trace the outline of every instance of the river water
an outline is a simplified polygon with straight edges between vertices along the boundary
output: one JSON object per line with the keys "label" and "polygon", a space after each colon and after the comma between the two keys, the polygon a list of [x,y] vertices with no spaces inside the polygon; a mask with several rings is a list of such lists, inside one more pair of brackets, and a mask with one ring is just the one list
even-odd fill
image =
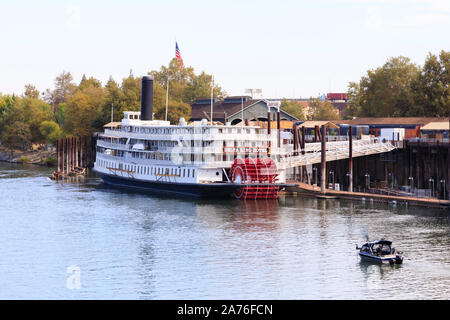
{"label": "river water", "polygon": [[[450,299],[450,213],[443,209],[406,208],[385,204],[323,200],[286,196],[276,201],[200,200],[165,198],[127,192],[106,187],[95,175],[69,182],[55,182],[48,179],[51,169],[34,166],[0,163],[0,299]],[[397,266],[383,266],[361,263],[354,246],[364,241],[361,231],[366,226],[372,239],[383,237],[394,241],[394,246],[405,254],[404,264]]]}

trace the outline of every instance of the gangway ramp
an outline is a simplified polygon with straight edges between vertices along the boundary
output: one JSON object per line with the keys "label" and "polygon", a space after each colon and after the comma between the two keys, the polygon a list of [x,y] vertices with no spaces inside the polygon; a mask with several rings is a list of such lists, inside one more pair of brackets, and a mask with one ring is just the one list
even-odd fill
{"label": "gangway ramp", "polygon": [[[299,149],[298,151],[299,155],[283,157],[277,164],[279,169],[287,169],[307,165],[321,163],[321,142],[316,143],[306,143],[304,150]],[[377,139],[369,139],[353,140],[352,149],[352,157],[358,157],[389,152],[396,149],[390,142],[379,142]],[[345,159],[349,158],[349,141],[334,141],[326,143],[326,160],[327,162]]]}

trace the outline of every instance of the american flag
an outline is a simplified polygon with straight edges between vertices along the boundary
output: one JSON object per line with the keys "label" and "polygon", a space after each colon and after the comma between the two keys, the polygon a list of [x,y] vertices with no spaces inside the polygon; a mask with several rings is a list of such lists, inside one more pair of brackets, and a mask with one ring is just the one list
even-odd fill
{"label": "american flag", "polygon": [[176,48],[175,52],[176,58],[181,64],[182,67],[183,64],[183,59],[181,57],[180,51],[178,45],[176,41]]}

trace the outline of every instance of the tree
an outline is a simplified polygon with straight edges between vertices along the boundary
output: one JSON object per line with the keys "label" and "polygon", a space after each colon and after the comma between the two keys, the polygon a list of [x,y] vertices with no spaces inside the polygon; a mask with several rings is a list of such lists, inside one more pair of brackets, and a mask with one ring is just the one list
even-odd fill
{"label": "tree", "polygon": [[359,83],[355,82],[349,82],[348,87],[347,93],[348,97],[348,108],[345,109],[344,114],[344,119],[348,120],[358,116],[361,112],[360,95],[360,88]]}
{"label": "tree", "polygon": [[[191,110],[191,106],[185,102],[174,100],[169,99],[168,108],[168,115],[167,120],[171,122],[173,124],[177,124],[180,118],[183,117],[187,120],[190,116]],[[164,119],[165,117],[165,107],[163,108],[159,108],[155,113],[155,118],[160,119]]]}
{"label": "tree", "polygon": [[[211,95],[212,75],[209,75],[204,72],[200,73],[202,74],[197,75],[193,75],[184,89],[183,100],[188,103],[194,103],[196,99],[201,98],[210,97]],[[213,97],[222,99],[226,94],[218,84],[214,82],[213,91]],[[169,86],[169,92],[170,90],[170,84]]]}
{"label": "tree", "polygon": [[62,137],[62,131],[57,123],[53,121],[43,121],[40,125],[40,130],[41,134],[45,137],[46,141],[51,143],[56,145],[56,141]]}
{"label": "tree", "polygon": [[358,105],[357,111],[360,116],[377,117],[392,117],[405,116],[414,102],[411,86],[412,81],[418,74],[420,69],[415,64],[411,63],[409,58],[400,56],[391,58],[381,67],[374,70],[369,70],[366,76],[362,77],[359,83],[359,91],[354,92],[358,96],[353,98]]}
{"label": "tree", "polygon": [[30,128],[27,123],[20,122],[16,122],[16,123],[6,126],[4,133],[2,135],[2,140],[4,145],[11,150],[17,149],[26,150],[30,149],[31,143],[31,135]]}
{"label": "tree", "polygon": [[[187,105],[192,103],[197,99],[211,96],[212,75],[209,75],[204,72],[196,76],[192,67],[185,67],[175,58],[170,61],[168,66],[161,66],[159,71],[154,70],[148,73],[154,77],[154,108],[155,118],[160,119],[165,119],[166,98],[167,90],[167,80],[169,80],[169,95],[168,120],[177,123],[180,117],[190,118],[190,109]],[[226,94],[218,84],[214,82],[213,92],[214,98],[223,98]]]}
{"label": "tree", "polygon": [[302,105],[300,103],[293,101],[289,101],[285,99],[283,99],[280,105],[280,109],[286,112],[295,117],[299,120],[304,120],[306,119]]}
{"label": "tree", "polygon": [[102,108],[104,101],[104,90],[102,87],[98,87],[92,82],[91,84],[77,89],[70,97],[66,107],[64,127],[65,130],[75,135],[88,135],[96,130],[100,130],[103,124],[100,121]]}
{"label": "tree", "polygon": [[311,98],[310,100],[311,116],[311,120],[338,120],[340,119],[338,110],[333,106],[331,102],[327,100],[323,101],[319,98]]}
{"label": "tree", "polygon": [[26,87],[25,88],[24,97],[28,98],[39,99],[39,92],[34,85],[28,84],[24,86]]}
{"label": "tree", "polygon": [[47,89],[44,94],[44,98],[46,102],[52,106],[52,110],[55,114],[56,110],[56,107],[61,103],[67,102],[70,96],[75,90],[77,86],[73,83],[73,79],[72,75],[68,72],[63,71],[60,75],[56,77],[55,82],[55,89],[53,90]]}
{"label": "tree", "polygon": [[437,117],[442,116],[447,116],[450,109],[450,90],[449,86],[450,80],[450,52],[441,51],[439,57],[429,53],[423,67],[417,77],[413,79],[411,86],[413,92],[414,102],[411,108],[407,113],[407,115],[425,116]]}

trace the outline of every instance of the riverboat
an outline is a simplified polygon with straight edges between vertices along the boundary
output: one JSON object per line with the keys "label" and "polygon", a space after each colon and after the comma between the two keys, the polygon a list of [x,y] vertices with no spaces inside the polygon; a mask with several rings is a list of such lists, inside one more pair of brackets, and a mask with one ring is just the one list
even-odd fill
{"label": "riverboat", "polygon": [[105,126],[105,131],[98,135],[94,170],[105,183],[115,186],[161,194],[182,195],[192,197],[226,197],[231,195],[243,199],[277,199],[279,189],[285,185],[285,170],[278,170],[274,159],[280,156],[279,148],[274,148],[280,140],[279,134],[257,126],[248,125],[244,126],[218,123],[204,120],[188,124],[182,117],[175,126],[166,121],[153,119],[153,78],[145,75],[142,79],[141,112],[125,111],[121,122],[111,122]]}

